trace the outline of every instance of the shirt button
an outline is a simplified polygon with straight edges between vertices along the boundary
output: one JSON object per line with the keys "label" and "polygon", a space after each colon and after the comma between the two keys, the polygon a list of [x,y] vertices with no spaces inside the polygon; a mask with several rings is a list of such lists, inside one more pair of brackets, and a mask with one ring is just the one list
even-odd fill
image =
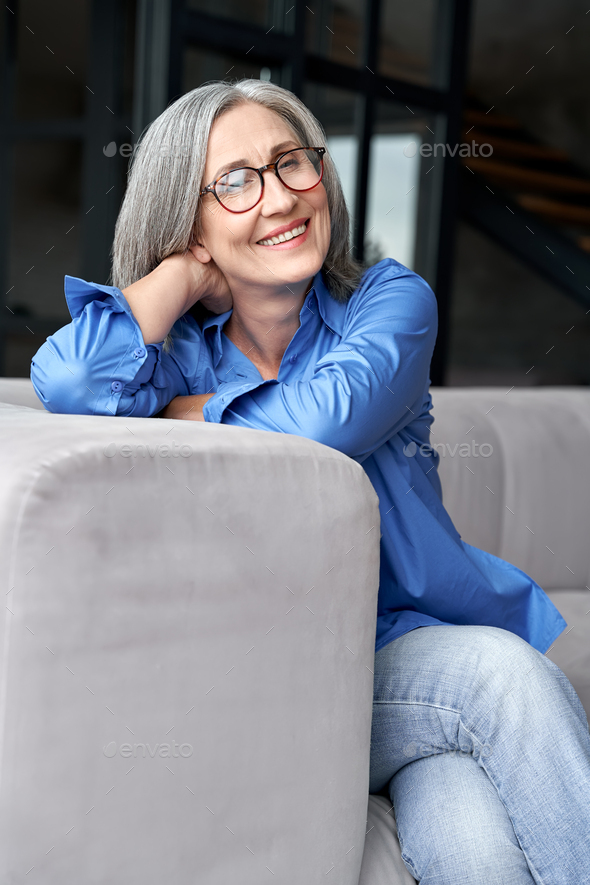
{"label": "shirt button", "polygon": [[123,389],[123,385],[124,386],[122,382],[118,380],[111,382],[111,392],[114,393],[118,392]]}
{"label": "shirt button", "polygon": [[145,350],[142,348],[136,348],[133,353],[133,357],[137,359],[143,357],[145,354]]}
{"label": "shirt button", "polygon": [[290,363],[294,363],[297,361],[298,355],[299,354],[295,353],[289,358]]}
{"label": "shirt button", "polygon": [[307,305],[310,309],[313,305],[313,296],[309,296],[307,300]]}

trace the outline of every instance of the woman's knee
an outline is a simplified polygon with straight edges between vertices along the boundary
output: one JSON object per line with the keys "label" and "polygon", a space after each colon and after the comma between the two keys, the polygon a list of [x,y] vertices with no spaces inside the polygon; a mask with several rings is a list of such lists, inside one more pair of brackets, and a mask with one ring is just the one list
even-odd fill
{"label": "woman's knee", "polygon": [[521,672],[526,673],[532,668],[554,666],[527,642],[515,634],[501,628],[475,625],[441,626],[425,627],[412,631],[396,640],[377,653],[375,665],[376,675],[376,689],[381,692],[391,673],[402,672],[409,666],[423,668],[423,662],[428,660],[433,671],[442,678],[460,679],[460,684],[475,687],[509,681]]}
{"label": "woman's knee", "polygon": [[518,636],[501,628],[483,627],[478,632],[477,666],[473,670],[470,691],[471,724],[477,732],[482,723],[488,720],[492,707],[505,724],[510,723],[511,727],[523,735],[531,728],[555,728],[560,721],[587,728],[587,719],[581,703],[571,683],[558,666]]}
{"label": "woman's knee", "polygon": [[469,628],[473,633],[472,641],[474,648],[480,649],[493,664],[501,666],[505,663],[511,663],[516,664],[530,660],[535,662],[543,656],[527,642],[516,634],[502,628],[489,626],[478,626]]}
{"label": "woman's knee", "polygon": [[574,691],[568,679],[558,666],[523,639],[510,631],[494,627],[479,627],[473,638],[473,646],[477,661],[476,669],[482,682],[493,683],[508,690],[513,687],[528,685],[533,689],[544,684],[550,686],[561,682],[568,694]]}
{"label": "woman's knee", "polygon": [[379,711],[388,701],[398,705],[397,714],[401,714],[403,704],[427,704],[459,712],[464,724],[477,735],[488,729],[490,711],[494,711],[498,721],[516,728],[529,723],[554,720],[558,710],[567,718],[574,712],[583,725],[586,717],[570,681],[556,665],[516,634],[498,627],[469,625],[424,627],[407,633],[376,654],[374,698]]}

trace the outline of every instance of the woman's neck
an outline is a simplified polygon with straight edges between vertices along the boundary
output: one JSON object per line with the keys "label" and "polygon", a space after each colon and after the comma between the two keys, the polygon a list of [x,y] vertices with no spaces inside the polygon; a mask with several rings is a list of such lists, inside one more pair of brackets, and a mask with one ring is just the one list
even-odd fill
{"label": "woman's neck", "polygon": [[286,295],[282,293],[272,296],[265,295],[243,298],[234,296],[234,304],[232,313],[223,330],[226,335],[256,366],[264,379],[277,378],[282,358],[287,347],[300,324],[299,315],[307,294],[313,283],[313,279],[294,290],[286,289]]}

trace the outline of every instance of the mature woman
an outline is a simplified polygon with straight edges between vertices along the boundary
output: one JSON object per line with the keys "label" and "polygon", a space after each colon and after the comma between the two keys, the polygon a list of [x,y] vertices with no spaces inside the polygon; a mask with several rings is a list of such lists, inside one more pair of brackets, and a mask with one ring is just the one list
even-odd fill
{"label": "mature woman", "polygon": [[[138,147],[115,234],[112,287],[66,277],[66,296],[73,320],[41,346],[31,365],[34,387],[49,411],[163,417],[222,423],[301,435],[339,449],[362,464],[379,497],[381,514],[381,570],[376,645],[370,791],[390,790],[406,867],[422,885],[590,883],[590,738],[584,709],[566,676],[543,654],[566,625],[542,589],[520,570],[463,542],[442,505],[436,454],[428,445],[431,420],[428,370],[436,333],[436,301],[425,281],[390,258],[362,273],[350,256],[348,218],[340,184],[318,122],[295,96],[268,83],[245,79],[235,84],[211,83],[182,96],[150,126]],[[198,323],[189,311],[198,301],[208,309]]]}

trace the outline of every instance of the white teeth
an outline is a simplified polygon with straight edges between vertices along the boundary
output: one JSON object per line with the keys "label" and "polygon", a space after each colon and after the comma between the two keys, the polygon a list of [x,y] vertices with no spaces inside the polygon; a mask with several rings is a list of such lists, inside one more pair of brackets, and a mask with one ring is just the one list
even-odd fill
{"label": "white teeth", "polygon": [[259,245],[272,245],[285,242],[302,234],[306,228],[306,224],[304,223],[298,227],[272,238],[259,241]]}

